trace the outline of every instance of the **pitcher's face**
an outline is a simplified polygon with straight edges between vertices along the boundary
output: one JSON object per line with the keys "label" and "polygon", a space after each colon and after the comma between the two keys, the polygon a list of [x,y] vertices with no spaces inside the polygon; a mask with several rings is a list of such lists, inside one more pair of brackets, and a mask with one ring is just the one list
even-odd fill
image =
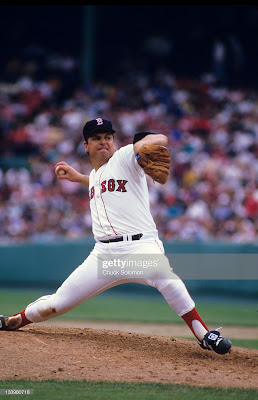
{"label": "pitcher's face", "polygon": [[107,132],[105,133],[97,133],[93,136],[88,137],[88,144],[84,142],[85,151],[89,153],[90,158],[93,165],[96,169],[95,164],[98,168],[107,162],[113,155],[115,151],[115,146],[113,134]]}

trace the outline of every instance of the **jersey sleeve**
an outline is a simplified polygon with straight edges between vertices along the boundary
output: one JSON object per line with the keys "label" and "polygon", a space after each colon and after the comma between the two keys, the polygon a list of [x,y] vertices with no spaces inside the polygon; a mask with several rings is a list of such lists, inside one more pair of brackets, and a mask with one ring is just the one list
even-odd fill
{"label": "jersey sleeve", "polygon": [[135,177],[137,176],[140,177],[145,176],[145,174],[143,170],[139,165],[136,159],[134,151],[133,144],[130,144],[120,148],[116,153],[116,157],[123,167]]}
{"label": "jersey sleeve", "polygon": [[133,144],[137,143],[139,141],[148,135],[154,135],[157,133],[149,132],[139,132],[135,134],[133,140]]}

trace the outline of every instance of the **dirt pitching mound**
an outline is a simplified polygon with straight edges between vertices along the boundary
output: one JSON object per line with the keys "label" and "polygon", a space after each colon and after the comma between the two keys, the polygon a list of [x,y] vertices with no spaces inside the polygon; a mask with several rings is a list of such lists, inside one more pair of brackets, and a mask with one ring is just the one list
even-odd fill
{"label": "dirt pitching mound", "polygon": [[211,351],[206,351],[200,348],[196,341],[168,337],[125,332],[118,330],[111,330],[84,328],[70,328],[47,326],[28,326],[14,332],[1,332],[1,353],[0,375],[1,379],[30,379],[34,380],[53,379],[100,380],[126,382],[156,382],[186,384],[204,386],[258,388],[258,350],[252,350],[233,346],[232,352],[225,355],[219,355]]}

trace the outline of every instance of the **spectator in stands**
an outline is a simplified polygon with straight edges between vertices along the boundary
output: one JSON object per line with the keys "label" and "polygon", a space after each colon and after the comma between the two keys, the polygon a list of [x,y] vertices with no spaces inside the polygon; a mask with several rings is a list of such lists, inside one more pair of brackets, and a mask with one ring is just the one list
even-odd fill
{"label": "spectator in stands", "polygon": [[154,132],[162,132],[168,136],[172,162],[171,173],[166,185],[155,184],[149,179],[151,209],[162,239],[169,240],[223,240],[231,242],[257,242],[258,222],[257,177],[258,173],[257,150],[258,127],[256,106],[258,99],[258,93],[245,88],[229,89],[201,79],[197,82],[189,79],[178,79],[164,68],[148,74],[143,69],[117,78],[120,84],[104,82],[90,82],[86,88],[79,86],[77,80],[70,78],[78,73],[78,63],[69,57],[47,54],[35,64],[24,65],[22,60],[16,59],[9,63],[4,74],[0,79],[0,244],[33,241],[46,241],[64,237],[74,239],[92,234],[87,190],[75,184],[66,185],[65,181],[56,182],[53,165],[64,156],[68,163],[88,174],[91,165],[84,156],[81,139],[83,123],[98,114],[113,121],[121,133],[117,139],[119,146],[130,143],[135,132],[150,129]]}

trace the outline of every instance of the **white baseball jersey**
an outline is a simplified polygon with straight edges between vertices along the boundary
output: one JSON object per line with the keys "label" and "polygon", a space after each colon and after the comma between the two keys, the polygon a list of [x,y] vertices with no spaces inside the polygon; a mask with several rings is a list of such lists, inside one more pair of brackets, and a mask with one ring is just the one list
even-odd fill
{"label": "white baseball jersey", "polygon": [[[25,314],[29,321],[36,322],[41,322],[65,313],[80,305],[85,301],[110,288],[126,282],[134,282],[155,287],[163,296],[171,307],[181,316],[192,310],[195,305],[181,279],[174,273],[164,252],[163,244],[159,238],[156,226],[150,212],[148,189],[145,173],[137,163],[132,144],[119,148],[105,165],[101,166],[97,171],[92,170],[89,177],[89,191],[93,233],[96,240],[94,248],[88,256],[67,278],[54,294],[41,297],[26,307]],[[99,278],[98,271],[103,262],[103,255],[113,258],[119,255],[142,255],[155,254],[159,260],[159,268],[150,268],[144,276],[132,275],[127,276],[110,274]],[[99,241],[124,235],[136,234],[143,233],[143,240],[117,242],[106,244]],[[207,331],[204,327],[198,328],[200,341]]]}
{"label": "white baseball jersey", "polygon": [[138,164],[134,153],[133,144],[129,144],[116,151],[106,164],[102,165],[96,172],[94,168],[89,175],[89,193],[92,222],[92,229],[95,240],[102,240],[126,234],[151,233],[157,237],[157,232],[156,225],[150,212],[149,197],[147,183],[145,174],[143,170]]}

